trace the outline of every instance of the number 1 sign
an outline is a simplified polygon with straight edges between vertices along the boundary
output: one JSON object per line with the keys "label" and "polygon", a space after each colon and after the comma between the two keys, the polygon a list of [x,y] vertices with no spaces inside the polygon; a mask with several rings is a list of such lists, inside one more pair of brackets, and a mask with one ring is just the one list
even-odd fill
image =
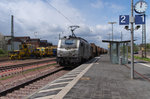
{"label": "number 1 sign", "polygon": [[119,25],[129,25],[129,15],[120,15],[119,18]]}
{"label": "number 1 sign", "polygon": [[145,15],[135,15],[135,24],[145,24]]}

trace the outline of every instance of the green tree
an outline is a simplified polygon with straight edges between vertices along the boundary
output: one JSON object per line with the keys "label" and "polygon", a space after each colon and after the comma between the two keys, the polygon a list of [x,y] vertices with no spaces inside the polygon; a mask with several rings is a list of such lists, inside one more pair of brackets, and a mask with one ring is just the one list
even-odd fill
{"label": "green tree", "polygon": [[[140,48],[139,49],[139,45],[134,43],[134,52],[138,52]],[[131,46],[129,44],[128,49],[129,54],[131,51]]]}
{"label": "green tree", "polygon": [[0,50],[0,54],[4,54],[5,53],[1,48]]}

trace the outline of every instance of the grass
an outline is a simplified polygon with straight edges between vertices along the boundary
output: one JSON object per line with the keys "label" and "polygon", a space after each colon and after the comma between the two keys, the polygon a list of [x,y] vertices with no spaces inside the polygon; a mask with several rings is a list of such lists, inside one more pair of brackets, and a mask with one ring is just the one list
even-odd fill
{"label": "grass", "polygon": [[150,58],[143,58],[138,56],[134,56],[135,60],[136,59],[142,60],[150,62]]}
{"label": "grass", "polygon": [[0,54],[0,57],[8,57],[8,54]]}
{"label": "grass", "polygon": [[16,75],[10,75],[12,76],[8,76],[0,78],[0,80],[4,80],[14,77]]}
{"label": "grass", "polygon": [[36,71],[40,69],[43,69],[50,66],[55,65],[57,64],[55,63],[53,64],[47,65],[36,68],[30,69],[23,72],[23,74],[30,73],[28,72]]}
{"label": "grass", "polygon": [[4,50],[0,49],[0,57],[4,57],[8,56],[8,52]]}
{"label": "grass", "polygon": [[[134,60],[135,59],[146,61],[150,62],[150,58],[143,58],[138,56],[134,56]],[[130,54],[128,57],[129,58],[131,58]]]}
{"label": "grass", "polygon": [[[56,63],[48,65],[47,65],[36,68],[31,69],[24,71],[23,70],[23,74],[27,74],[27,73],[35,71],[46,68],[47,67],[54,65],[56,65]],[[13,74],[15,75],[12,75],[0,78],[0,80],[5,80],[13,77],[17,75],[18,74]],[[19,72],[19,74],[20,74],[20,73]]]}

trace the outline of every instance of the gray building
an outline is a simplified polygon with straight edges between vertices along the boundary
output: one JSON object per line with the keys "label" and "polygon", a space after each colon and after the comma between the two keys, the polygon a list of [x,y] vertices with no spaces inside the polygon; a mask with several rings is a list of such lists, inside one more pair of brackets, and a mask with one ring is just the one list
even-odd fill
{"label": "gray building", "polygon": [[0,49],[6,50],[7,49],[6,42],[3,35],[2,34],[1,32],[0,34]]}
{"label": "gray building", "polygon": [[[19,47],[23,42],[23,41],[17,38],[14,38],[13,42],[14,46],[14,50],[19,50],[20,48]],[[11,51],[12,41],[13,40],[9,39],[7,45],[7,50],[10,51]]]}
{"label": "gray building", "polygon": [[[23,43],[24,43],[31,38],[28,36],[24,36],[22,37],[14,37],[14,43],[13,41],[14,46],[14,50],[19,50],[19,46]],[[7,45],[6,49],[9,51],[11,51],[11,45],[12,47],[11,43],[12,44],[11,36],[5,36],[4,38],[6,42],[6,47]]]}

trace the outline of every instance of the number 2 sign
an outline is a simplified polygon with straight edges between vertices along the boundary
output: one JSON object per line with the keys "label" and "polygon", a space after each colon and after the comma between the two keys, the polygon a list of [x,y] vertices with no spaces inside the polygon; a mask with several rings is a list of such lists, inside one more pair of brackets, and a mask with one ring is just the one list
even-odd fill
{"label": "number 2 sign", "polygon": [[129,25],[129,15],[120,15],[119,18],[119,25]]}

